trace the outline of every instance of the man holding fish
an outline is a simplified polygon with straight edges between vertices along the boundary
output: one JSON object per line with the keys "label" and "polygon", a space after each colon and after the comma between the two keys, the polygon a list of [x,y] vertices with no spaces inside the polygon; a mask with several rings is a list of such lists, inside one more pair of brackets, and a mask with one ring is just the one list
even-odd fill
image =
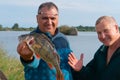
{"label": "man holding fish", "polygon": [[[71,68],[68,63],[68,56],[72,51],[70,48],[69,43],[66,37],[61,33],[59,31],[57,27],[58,26],[58,22],[59,12],[57,6],[52,2],[44,2],[46,3],[42,3],[39,7],[37,17],[36,15],[38,26],[35,30],[30,33],[30,35],[24,36],[24,35],[19,37],[20,41],[19,45],[18,43],[17,51],[20,56],[21,63],[23,64],[24,68],[25,76],[25,80],[73,80],[72,77],[72,72]],[[40,40],[41,38],[38,37],[39,35],[38,34],[45,34],[43,35],[42,36],[43,40]],[[51,49],[50,47],[55,48],[53,52],[51,54]],[[38,49],[43,49],[44,46],[44,45],[48,45],[44,47],[45,50],[40,50]],[[30,38],[31,34],[33,34],[35,33],[36,34],[31,37]],[[48,51],[45,49],[48,49],[47,46],[50,48]],[[57,64],[57,68],[56,68],[54,64]],[[49,56],[49,51],[51,56]],[[41,41],[41,43],[40,44],[39,40]],[[58,63],[60,63],[59,65],[58,67]],[[48,54],[48,56],[46,55],[45,54]],[[37,34],[38,35],[37,37],[36,35]],[[47,37],[47,38],[45,37],[46,35]],[[50,42],[51,40],[52,42],[52,43]],[[48,43],[49,45],[46,44]],[[21,39],[22,37],[22,41]],[[52,44],[53,42],[53,46]],[[59,69],[60,67],[60,71]],[[26,38],[23,38],[24,37]],[[39,44],[36,44],[37,43]],[[46,50],[46,53],[45,52]],[[41,53],[42,52],[44,53]],[[56,63],[53,63],[54,62]]]}

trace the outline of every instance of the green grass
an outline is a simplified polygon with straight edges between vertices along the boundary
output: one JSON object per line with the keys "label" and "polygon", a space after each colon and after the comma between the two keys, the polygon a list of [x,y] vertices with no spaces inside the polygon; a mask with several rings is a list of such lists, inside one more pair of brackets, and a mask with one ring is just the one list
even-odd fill
{"label": "green grass", "polygon": [[7,52],[5,52],[5,51],[0,45],[0,70],[4,73],[8,80],[24,80],[24,74],[23,67],[19,60],[20,59],[13,58],[9,56],[7,56]]}

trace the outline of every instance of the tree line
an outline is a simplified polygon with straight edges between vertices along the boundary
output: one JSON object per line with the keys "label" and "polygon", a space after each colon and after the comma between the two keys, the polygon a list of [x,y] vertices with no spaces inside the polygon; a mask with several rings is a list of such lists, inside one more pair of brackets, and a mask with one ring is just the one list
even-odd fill
{"label": "tree line", "polygon": [[[37,27],[31,27],[27,28],[23,27],[20,27],[18,23],[15,23],[11,28],[9,27],[3,27],[0,23],[0,31],[31,31],[35,29]],[[93,26],[81,26],[83,25],[75,26],[70,26],[66,25],[62,25],[58,27],[60,30],[64,31],[65,29],[65,31],[70,28],[74,28],[73,27],[77,29],[79,31],[95,31],[95,27]]]}

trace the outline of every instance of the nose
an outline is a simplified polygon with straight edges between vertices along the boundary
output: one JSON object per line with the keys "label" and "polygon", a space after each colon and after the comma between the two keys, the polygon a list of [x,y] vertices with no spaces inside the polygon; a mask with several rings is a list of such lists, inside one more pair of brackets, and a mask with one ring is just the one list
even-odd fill
{"label": "nose", "polygon": [[102,33],[98,36],[102,39],[106,38],[105,37],[105,34],[103,33]]}
{"label": "nose", "polygon": [[50,19],[49,18],[47,22],[50,24],[52,24],[52,20]]}

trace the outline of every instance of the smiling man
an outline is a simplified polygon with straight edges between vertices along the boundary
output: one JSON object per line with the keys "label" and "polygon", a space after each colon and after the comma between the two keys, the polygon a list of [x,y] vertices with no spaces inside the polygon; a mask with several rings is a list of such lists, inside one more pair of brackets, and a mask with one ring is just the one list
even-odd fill
{"label": "smiling man", "polygon": [[[59,31],[57,27],[58,25],[58,19],[59,15],[57,6],[52,2],[46,2],[42,4],[41,4],[38,10],[37,19],[38,27],[33,31],[30,33],[37,33],[41,34],[41,33],[45,34],[48,38],[50,38],[53,43],[55,46],[56,52],[57,50],[59,57],[60,55],[60,67],[64,76],[64,79],[62,78],[57,79],[58,80],[73,80],[72,77],[71,68],[67,62],[68,62],[68,54],[73,51],[69,48],[69,44],[66,37],[60,32]],[[53,68],[51,69],[45,61],[41,59],[37,59],[36,55],[34,55],[34,54],[28,47],[25,43],[19,43],[17,49],[18,52],[20,56],[20,59],[24,67],[25,76],[25,80],[56,80],[57,75],[56,77],[56,72],[55,68]]]}
{"label": "smiling man", "polygon": [[73,75],[75,80],[120,80],[120,36],[119,29],[118,25],[116,21],[113,17],[107,16],[101,16],[96,22],[96,30],[98,37],[99,41],[103,43],[104,44],[100,46],[100,47],[95,54],[93,59],[85,66],[83,66],[83,54],[81,55],[80,60],[77,60],[77,59],[74,54],[70,54],[69,57],[69,62],[68,62],[72,68],[76,71],[76,75]]}

